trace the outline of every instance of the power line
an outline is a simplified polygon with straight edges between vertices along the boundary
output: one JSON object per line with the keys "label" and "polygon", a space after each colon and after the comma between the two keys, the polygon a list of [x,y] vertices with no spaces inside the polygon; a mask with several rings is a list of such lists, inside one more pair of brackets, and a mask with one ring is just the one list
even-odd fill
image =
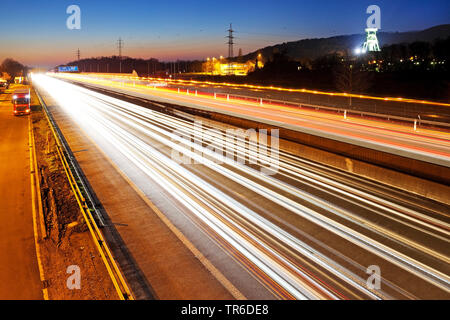
{"label": "power line", "polygon": [[122,73],[122,51],[124,42],[123,41],[120,37],[117,44],[118,45],[119,53],[119,73]]}
{"label": "power line", "polygon": [[77,62],[77,66],[80,72],[81,72],[80,61],[80,57],[81,55],[79,47],[76,51]]}
{"label": "power line", "polygon": [[120,37],[117,43],[117,44],[119,51],[119,58],[123,57],[122,56],[122,51],[124,42],[123,41]]}
{"label": "power line", "polygon": [[227,41],[228,47],[228,56],[230,59],[234,57],[233,49],[234,41],[234,37],[233,32],[236,32],[232,29],[232,25],[230,22],[230,28],[227,30],[229,34],[225,37],[228,38],[228,43]]}
{"label": "power line", "polygon": [[302,37],[306,37],[307,36],[303,34],[293,33],[278,33],[280,34],[272,33],[266,33],[250,32],[246,32],[242,31],[237,33],[241,34],[256,35],[257,35],[265,37],[277,37],[282,38],[291,37],[295,37],[301,39]]}

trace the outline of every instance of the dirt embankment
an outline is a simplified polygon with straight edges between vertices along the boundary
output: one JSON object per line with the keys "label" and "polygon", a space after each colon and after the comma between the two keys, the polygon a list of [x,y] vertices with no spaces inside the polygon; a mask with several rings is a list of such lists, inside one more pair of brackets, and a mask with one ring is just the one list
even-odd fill
{"label": "dirt embankment", "polygon": [[[55,141],[45,116],[36,102],[32,115],[33,131],[35,139],[37,161],[45,226],[47,238],[40,241],[41,257],[50,300],[93,299],[97,300],[118,299],[118,296],[86,225],[68,181],[66,174],[58,156],[55,146]],[[72,266],[79,266],[80,276],[80,289],[73,288],[76,281],[71,276],[75,274]],[[72,288],[68,288],[68,278]]]}

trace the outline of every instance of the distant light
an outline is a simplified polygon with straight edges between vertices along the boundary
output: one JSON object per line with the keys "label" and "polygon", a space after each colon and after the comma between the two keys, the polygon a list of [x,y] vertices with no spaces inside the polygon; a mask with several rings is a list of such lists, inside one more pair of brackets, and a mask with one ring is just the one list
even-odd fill
{"label": "distant light", "polygon": [[358,55],[365,54],[367,51],[364,49],[360,48],[356,48],[354,51],[355,54]]}

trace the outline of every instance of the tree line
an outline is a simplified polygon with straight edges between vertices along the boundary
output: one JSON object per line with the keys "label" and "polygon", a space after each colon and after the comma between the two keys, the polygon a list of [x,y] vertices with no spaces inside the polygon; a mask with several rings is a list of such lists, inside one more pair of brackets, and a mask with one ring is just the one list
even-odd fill
{"label": "tree line", "polygon": [[12,80],[16,77],[19,76],[23,76],[27,74],[28,72],[28,68],[17,61],[11,58],[8,58],[4,59],[0,66],[0,77],[8,78],[5,80]]}

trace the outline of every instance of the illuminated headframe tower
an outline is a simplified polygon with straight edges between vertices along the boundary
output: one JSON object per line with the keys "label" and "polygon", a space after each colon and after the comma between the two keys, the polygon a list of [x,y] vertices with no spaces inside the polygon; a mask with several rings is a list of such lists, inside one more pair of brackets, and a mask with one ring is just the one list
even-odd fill
{"label": "illuminated headframe tower", "polygon": [[364,31],[366,31],[366,40],[363,46],[363,52],[377,52],[381,51],[379,45],[377,37],[377,33],[378,29],[376,28],[368,28]]}

